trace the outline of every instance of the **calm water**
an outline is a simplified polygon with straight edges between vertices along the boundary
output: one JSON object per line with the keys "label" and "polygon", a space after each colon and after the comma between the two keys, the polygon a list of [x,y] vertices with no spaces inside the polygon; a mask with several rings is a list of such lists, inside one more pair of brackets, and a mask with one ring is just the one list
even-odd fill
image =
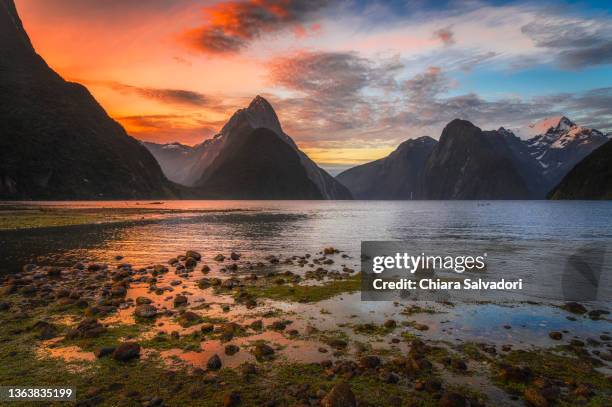
{"label": "calm water", "polygon": [[[358,268],[361,240],[412,240],[418,242],[435,242],[441,247],[484,247],[505,254],[504,262],[515,276],[527,279],[534,278],[534,264],[549,264],[538,268],[546,269],[547,279],[538,279],[538,284],[551,286],[532,295],[556,298],[563,272],[560,266],[550,267],[550,260],[564,256],[576,249],[595,247],[603,252],[597,254],[605,264],[609,264],[610,253],[606,251],[612,241],[612,202],[489,201],[217,201],[169,201],[155,204],[144,202],[46,202],[39,205],[74,208],[142,208],[181,210],[156,221],[137,225],[91,226],[0,233],[2,272],[14,271],[27,262],[68,264],[83,259],[112,262],[117,255],[124,256],[126,262],[142,265],[165,261],[188,249],[198,250],[206,256],[237,251],[253,262],[272,254],[286,256],[318,253],[323,247],[333,246],[352,256],[342,264]],[[597,299],[611,299],[607,291],[600,291]],[[601,281],[608,285],[607,268],[600,276]]]}

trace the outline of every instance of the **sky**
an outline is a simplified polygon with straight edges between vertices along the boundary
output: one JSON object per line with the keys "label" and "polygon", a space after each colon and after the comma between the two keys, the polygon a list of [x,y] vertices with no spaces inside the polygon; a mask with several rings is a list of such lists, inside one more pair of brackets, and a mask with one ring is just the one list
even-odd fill
{"label": "sky", "polygon": [[437,139],[446,123],[455,118],[467,119],[484,129],[506,128],[517,129],[548,116],[566,115],[578,124],[612,132],[612,4],[608,1],[548,1],[302,0],[254,0],[232,1],[181,0],[15,0],[19,14],[38,53],[66,79],[84,84],[112,117],[120,122],[132,136],[145,141],[197,144],[217,133],[235,110],[246,106],[255,95],[262,95],[273,104],[284,129],[311,158],[327,168],[343,168],[385,156],[404,140],[427,135]]}

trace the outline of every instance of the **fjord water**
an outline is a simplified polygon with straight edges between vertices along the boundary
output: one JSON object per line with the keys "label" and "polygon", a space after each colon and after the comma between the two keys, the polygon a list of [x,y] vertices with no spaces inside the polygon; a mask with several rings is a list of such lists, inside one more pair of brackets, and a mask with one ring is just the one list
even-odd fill
{"label": "fjord water", "polygon": [[13,231],[0,233],[3,257],[2,272],[13,272],[28,262],[69,265],[84,259],[113,263],[116,256],[123,256],[125,261],[138,266],[163,262],[190,248],[211,256],[220,253],[239,252],[252,262],[261,261],[269,254],[288,256],[318,253],[323,247],[332,246],[351,256],[342,263],[359,270],[361,240],[408,240],[416,242],[438,243],[439,247],[469,249],[484,245],[507,253],[504,261],[513,274],[498,277],[531,279],[543,287],[541,293],[530,291],[531,295],[546,297],[551,291],[546,285],[559,286],[559,276],[551,275],[534,280],[534,262],[542,264],[575,248],[594,245],[605,249],[612,241],[612,202],[562,201],[167,201],[161,202],[139,201],[113,201],[109,202],[29,202],[20,205],[48,208],[92,210],[110,208],[117,212],[137,208],[144,209],[160,215],[147,217],[145,221],[103,225]]}

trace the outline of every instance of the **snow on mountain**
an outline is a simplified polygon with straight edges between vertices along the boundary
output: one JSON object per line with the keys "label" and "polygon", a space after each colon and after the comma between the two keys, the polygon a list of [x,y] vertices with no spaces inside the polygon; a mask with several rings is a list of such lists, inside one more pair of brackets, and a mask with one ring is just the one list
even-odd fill
{"label": "snow on mountain", "polygon": [[527,126],[527,131],[521,135],[530,134],[529,138],[523,141],[528,148],[530,154],[539,164],[549,187],[554,187],[569,170],[594,150],[606,142],[608,138],[598,130],[580,126],[564,116],[557,116],[542,120]]}

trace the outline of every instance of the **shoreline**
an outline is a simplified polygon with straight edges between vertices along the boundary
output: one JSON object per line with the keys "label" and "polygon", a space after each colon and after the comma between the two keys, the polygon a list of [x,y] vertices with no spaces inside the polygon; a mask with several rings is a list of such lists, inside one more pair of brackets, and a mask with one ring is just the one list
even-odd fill
{"label": "shoreline", "polygon": [[[532,400],[554,393],[554,401],[604,401],[612,396],[612,380],[599,370],[609,365],[591,351],[606,352],[612,345],[610,335],[602,333],[597,346],[591,341],[571,339],[571,335],[551,330],[548,346],[525,347],[507,340],[503,345],[469,340],[455,341],[462,335],[439,336],[458,304],[441,304],[434,308],[408,301],[394,306],[394,316],[380,315],[381,323],[359,322],[351,317],[351,292],[360,289],[359,275],[349,268],[342,272],[299,273],[283,271],[292,266],[341,262],[342,256],[328,251],[291,257],[268,256],[266,263],[253,263],[238,253],[204,255],[190,250],[162,264],[133,266],[118,258],[113,264],[81,263],[68,268],[27,266],[18,276],[4,277],[0,297],[0,319],[7,329],[0,339],[7,345],[0,355],[5,367],[0,370],[0,383],[5,384],[14,360],[31,370],[32,380],[40,380],[44,371],[49,385],[69,377],[76,385],[78,398],[110,405],[116,403],[150,403],[159,398],[170,405],[185,403],[197,405],[261,405],[272,400],[278,405],[303,402],[323,403],[348,390],[364,405],[410,402],[425,405],[464,405],[484,405],[501,396],[507,405],[514,405],[517,399]],[[588,320],[596,327],[611,326],[606,312],[574,304],[549,315],[576,324],[575,335]],[[525,331],[520,326],[498,326],[499,332]],[[107,387],[92,384],[112,380],[123,385]],[[470,388],[459,383],[477,380],[481,384]],[[575,383],[559,381],[570,373]],[[493,305],[479,304],[473,309],[485,309]],[[560,368],[550,371],[545,367],[552,363]],[[265,387],[271,379],[278,385]],[[184,384],[176,391],[176,380]],[[510,316],[517,309],[509,306]],[[53,376],[63,370],[67,375]]]}

